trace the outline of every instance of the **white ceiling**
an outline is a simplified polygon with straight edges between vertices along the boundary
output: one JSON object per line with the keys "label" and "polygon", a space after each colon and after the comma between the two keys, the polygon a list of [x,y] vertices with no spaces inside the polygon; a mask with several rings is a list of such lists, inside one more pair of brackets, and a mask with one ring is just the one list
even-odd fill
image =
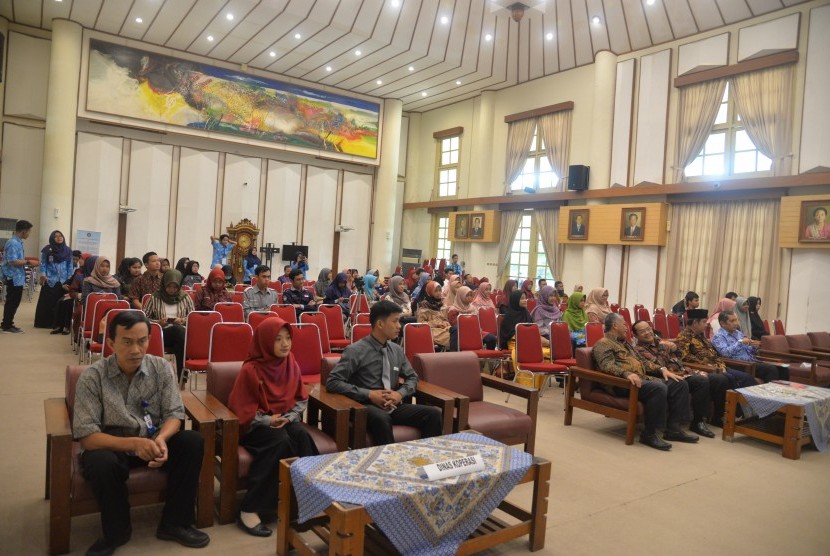
{"label": "white ceiling", "polygon": [[[593,62],[595,52],[607,49],[620,54],[699,33],[807,1],[803,0],[655,0],[651,6],[647,0],[523,0],[529,7],[520,23],[514,22],[506,8],[513,0],[0,0],[0,15],[22,25],[50,29],[53,18],[68,18],[92,29],[237,64],[241,64],[373,96],[402,99],[405,111],[424,111],[478,95],[483,90],[499,89]],[[597,26],[590,21],[595,15],[601,19]]]}

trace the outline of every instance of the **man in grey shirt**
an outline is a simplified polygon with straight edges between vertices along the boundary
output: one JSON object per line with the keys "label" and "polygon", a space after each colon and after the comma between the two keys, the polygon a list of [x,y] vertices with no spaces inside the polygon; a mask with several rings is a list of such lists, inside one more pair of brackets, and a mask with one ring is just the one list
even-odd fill
{"label": "man in grey shirt", "polygon": [[255,273],[256,278],[252,286],[245,291],[243,297],[243,308],[246,321],[251,311],[266,311],[270,310],[271,305],[278,303],[278,297],[276,292],[268,287],[271,277],[271,271],[269,267],[265,265],[256,266]]}
{"label": "man in grey shirt", "polygon": [[193,549],[206,546],[210,540],[207,534],[195,529],[195,501],[205,442],[199,432],[182,430],[180,420],[185,417],[181,396],[169,363],[161,358],[146,354],[151,324],[142,311],[127,311],[117,315],[110,323],[107,341],[114,354],[98,361],[83,372],[78,380],[74,405],[73,434],[83,449],[81,460],[83,477],[90,483],[100,507],[103,536],[90,547],[86,555],[96,556],[112,554],[116,548],[128,542],[132,533],[127,482],[130,468],[145,465],[152,468],[162,468],[168,474],[167,499],[156,534],[158,539],[175,541]]}
{"label": "man in grey shirt", "polygon": [[[392,341],[399,336],[401,309],[397,304],[387,301],[379,301],[372,306],[370,311],[371,335],[347,347],[337,365],[330,373],[325,386],[329,392],[342,394],[367,405],[368,416],[367,427],[376,446],[394,443],[392,425],[408,425],[420,429],[422,438],[442,435],[442,419],[441,410],[435,407],[405,403],[401,403],[403,399],[415,394],[418,378],[405,356],[403,349]],[[405,381],[399,384],[401,376]]]}

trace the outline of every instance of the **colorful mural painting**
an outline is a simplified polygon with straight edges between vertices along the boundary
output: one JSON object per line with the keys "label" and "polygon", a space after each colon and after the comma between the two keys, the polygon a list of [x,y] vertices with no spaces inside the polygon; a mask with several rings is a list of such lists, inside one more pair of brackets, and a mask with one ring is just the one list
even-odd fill
{"label": "colorful mural painting", "polygon": [[289,145],[369,158],[377,158],[380,107],[377,103],[242,73],[92,39],[90,45],[86,107],[89,111],[228,134]]}

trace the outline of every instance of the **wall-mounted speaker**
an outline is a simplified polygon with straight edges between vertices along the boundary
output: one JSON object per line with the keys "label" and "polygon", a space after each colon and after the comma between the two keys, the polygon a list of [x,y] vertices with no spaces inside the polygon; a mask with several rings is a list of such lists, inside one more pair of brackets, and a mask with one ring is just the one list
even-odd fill
{"label": "wall-mounted speaker", "polygon": [[589,171],[590,167],[583,165],[569,165],[568,190],[573,191],[583,191],[588,189]]}

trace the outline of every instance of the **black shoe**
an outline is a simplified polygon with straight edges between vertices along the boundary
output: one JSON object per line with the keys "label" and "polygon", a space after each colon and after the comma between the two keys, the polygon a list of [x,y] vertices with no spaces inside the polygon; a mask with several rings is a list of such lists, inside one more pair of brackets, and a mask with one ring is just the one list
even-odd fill
{"label": "black shoe", "polygon": [[692,424],[690,428],[691,431],[701,436],[709,438],[714,438],[715,434],[709,429],[704,421],[699,421]]}
{"label": "black shoe", "polygon": [[248,527],[240,518],[237,519],[237,524],[240,529],[253,536],[260,537],[268,537],[272,535],[272,530],[266,526],[261,522],[253,527]]}
{"label": "black shoe", "polygon": [[108,542],[104,538],[100,538],[94,542],[87,551],[85,556],[108,556],[113,554],[117,548],[127,543],[131,537],[129,533],[124,540],[119,542],[113,543]]}
{"label": "black shoe", "polygon": [[663,451],[668,451],[671,449],[672,445],[660,438],[655,434],[641,434],[639,441],[644,444],[650,447]]}
{"label": "black shoe", "polygon": [[192,548],[199,548],[209,545],[210,539],[208,535],[192,526],[176,526],[161,524],[157,527],[156,537],[161,540],[168,540],[177,542],[184,546]]}
{"label": "black shoe", "polygon": [[54,328],[50,333],[52,335],[56,335],[64,333],[62,332],[64,331],[60,328]]}
{"label": "black shoe", "polygon": [[669,431],[665,431],[663,436],[664,440],[672,441],[676,441],[686,443],[696,443],[699,441],[699,437],[693,434],[686,433],[686,432],[681,430],[673,431]]}

